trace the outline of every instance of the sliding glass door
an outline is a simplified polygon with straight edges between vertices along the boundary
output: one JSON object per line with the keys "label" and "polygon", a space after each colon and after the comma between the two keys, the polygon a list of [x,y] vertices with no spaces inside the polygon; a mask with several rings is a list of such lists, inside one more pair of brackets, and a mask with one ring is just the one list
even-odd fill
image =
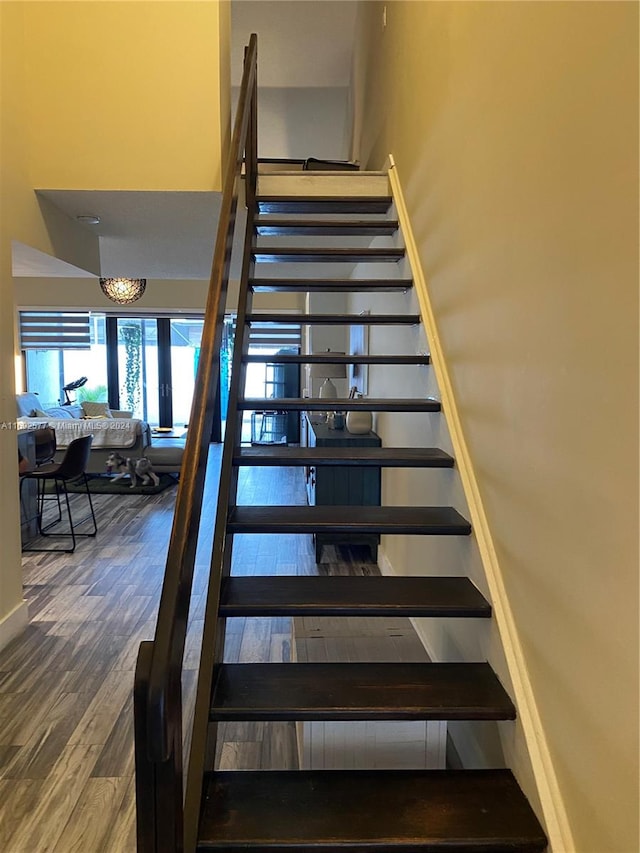
{"label": "sliding glass door", "polygon": [[181,319],[171,318],[168,322],[169,326],[168,333],[169,340],[170,372],[172,379],[168,386],[172,409],[173,424],[179,426],[188,425],[195,384],[195,380],[200,354],[200,347],[204,322],[202,319]]}
{"label": "sliding glass door", "polygon": [[186,426],[189,419],[201,342],[203,320],[196,318],[117,318],[119,397],[120,407],[134,411],[134,416],[161,427]]}
{"label": "sliding glass door", "polygon": [[119,408],[132,411],[134,417],[155,425],[159,425],[159,402],[158,339],[157,320],[153,318],[116,318],[117,328],[117,352]]}

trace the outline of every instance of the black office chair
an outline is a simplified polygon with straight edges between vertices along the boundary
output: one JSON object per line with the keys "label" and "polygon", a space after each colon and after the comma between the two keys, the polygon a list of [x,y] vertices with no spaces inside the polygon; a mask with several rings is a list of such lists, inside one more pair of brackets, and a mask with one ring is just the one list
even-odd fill
{"label": "black office chair", "polygon": [[[72,548],[44,548],[24,547],[23,551],[54,551],[71,553],[75,550],[77,537],[82,536],[94,537],[97,533],[97,524],[86,474],[92,440],[91,435],[72,440],[60,464],[53,463],[46,464],[22,475],[20,486],[21,490],[25,481],[35,480],[37,484],[38,530],[42,536],[61,537],[71,537]],[[74,523],[71,511],[67,482],[78,479],[83,481],[91,512],[81,520]],[[58,517],[44,525],[43,520],[47,482],[53,482],[56,498],[58,502]],[[64,495],[70,531],[61,533],[48,533],[49,529],[62,521],[62,507],[59,495]],[[93,523],[93,531],[85,533],[76,533],[75,529],[90,519]]]}

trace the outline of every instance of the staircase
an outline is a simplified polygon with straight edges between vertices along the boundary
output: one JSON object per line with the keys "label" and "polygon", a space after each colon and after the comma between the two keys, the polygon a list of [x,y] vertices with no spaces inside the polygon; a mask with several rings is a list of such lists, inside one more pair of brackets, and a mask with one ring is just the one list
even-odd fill
{"label": "staircase", "polygon": [[[510,771],[376,771],[222,772],[206,771],[197,849],[219,852],[238,849],[281,850],[544,850],[545,836]],[[260,177],[246,280],[238,311],[238,346],[231,400],[238,410],[324,411],[326,399],[248,399],[242,395],[251,322],[282,324],[292,320],[290,314],[251,313],[254,292],[314,292],[402,290],[412,287],[410,280],[393,278],[393,267],[405,256],[402,248],[331,248],[334,236],[394,234],[399,224],[387,215],[393,201],[384,193],[359,195],[360,184],[374,182],[386,190],[386,177],[376,175],[363,182],[362,175],[334,176],[321,173],[282,181],[313,185],[312,196],[262,194]],[[487,663],[350,663],[222,664],[222,640],[218,648],[209,714],[210,721],[333,720],[514,720],[517,710]],[[219,617],[329,615],[336,617],[402,615],[409,616],[490,618],[490,606],[466,577],[234,577],[225,572],[221,580]],[[234,534],[285,534],[360,533],[468,536],[472,527],[453,506],[237,506],[234,492],[229,497],[223,566],[230,566]],[[231,488],[236,489],[240,466],[358,465],[432,467],[454,464],[439,448],[319,448],[275,446],[255,448],[238,446],[240,416],[235,418]],[[342,399],[339,409],[419,413],[440,411],[437,399]],[[298,319],[305,325],[327,324],[416,325],[420,316],[398,314],[358,316],[308,313]],[[390,264],[391,275],[373,280],[334,279],[330,265],[343,262]],[[264,267],[269,264],[326,265],[326,278],[263,275]],[[359,356],[382,371],[385,364],[424,364],[426,356]],[[301,235],[324,239],[326,246],[288,246],[287,239]],[[352,195],[332,195],[331,184],[350,184]],[[329,355],[332,363],[352,363],[351,355]],[[301,364],[309,363],[309,355],[280,357]],[[270,175],[263,184],[278,182]]]}
{"label": "staircase", "polygon": [[[204,638],[183,824],[181,770],[175,724],[172,736],[143,709],[136,712],[137,791],[140,851],[181,850],[183,828],[187,850],[224,852],[242,850],[271,851],[544,851],[547,843],[543,830],[510,770],[380,770],[218,771],[213,768],[218,723],[233,721],[455,720],[514,720],[518,711],[488,663],[350,663],[224,664],[225,619],[240,616],[350,616],[491,619],[491,606],[466,577],[234,577],[231,572],[234,537],[238,534],[313,534],[326,533],[469,537],[471,524],[452,506],[257,506],[237,504],[239,472],[243,466],[361,466],[429,468],[451,467],[455,460],[438,448],[396,447],[369,448],[243,447],[240,442],[243,411],[325,411],[326,399],[248,399],[244,395],[247,364],[261,357],[247,355],[251,323],[291,323],[291,314],[252,312],[255,292],[333,293],[349,291],[403,292],[412,287],[411,279],[398,276],[397,264],[404,256],[403,248],[332,247],[335,238],[394,235],[398,228],[384,175],[309,173],[281,181],[266,175],[248,195],[248,223],[236,329],[236,339]],[[437,398],[342,399],[339,409],[432,414],[441,411]],[[304,325],[366,323],[387,326],[414,326],[421,322],[419,314],[372,315],[308,314],[294,318]],[[364,280],[332,275],[332,264],[373,263],[389,268],[386,274]],[[357,361],[383,371],[386,365],[428,364],[428,356],[409,353],[358,357]],[[282,355],[282,363],[354,363],[353,355]],[[152,654],[165,642],[160,637],[141,649],[137,679],[139,704],[144,690],[154,691],[142,682]],[[179,673],[169,667],[168,684],[179,691]],[[158,701],[160,723],[168,713],[169,700]],[[300,237],[312,238],[309,246],[300,245]],[[318,276],[319,263],[327,274]]]}

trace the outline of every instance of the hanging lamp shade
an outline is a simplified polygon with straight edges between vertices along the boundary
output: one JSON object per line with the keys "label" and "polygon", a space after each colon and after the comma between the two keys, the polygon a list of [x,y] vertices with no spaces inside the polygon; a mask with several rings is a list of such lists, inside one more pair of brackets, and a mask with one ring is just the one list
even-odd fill
{"label": "hanging lamp shade", "polygon": [[129,304],[138,300],[145,293],[146,283],[146,278],[100,278],[100,286],[105,295],[114,302],[120,304]]}

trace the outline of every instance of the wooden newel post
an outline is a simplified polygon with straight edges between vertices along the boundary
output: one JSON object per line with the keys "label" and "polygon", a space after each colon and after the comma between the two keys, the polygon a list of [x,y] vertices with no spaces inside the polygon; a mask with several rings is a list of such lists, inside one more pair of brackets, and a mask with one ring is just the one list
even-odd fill
{"label": "wooden newel post", "polygon": [[183,803],[182,734],[181,693],[180,684],[169,691],[171,706],[168,710],[170,733],[170,752],[166,761],[154,762],[149,757],[148,700],[149,675],[154,644],[150,641],[140,643],[134,683],[134,707],[136,798],[137,853],[182,853],[184,848]]}
{"label": "wooden newel post", "polygon": [[147,749],[148,741],[148,692],[153,646],[153,642],[148,641],[140,643],[136,666],[134,682],[134,711],[135,757],[136,805],[137,853],[156,853],[155,807],[155,772],[154,765],[149,758]]}

